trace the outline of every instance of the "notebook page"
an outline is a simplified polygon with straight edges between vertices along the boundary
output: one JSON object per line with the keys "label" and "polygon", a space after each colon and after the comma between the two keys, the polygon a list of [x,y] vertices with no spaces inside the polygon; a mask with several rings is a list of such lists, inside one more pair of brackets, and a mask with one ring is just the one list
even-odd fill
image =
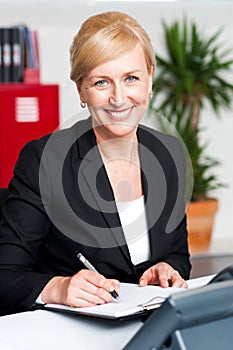
{"label": "notebook page", "polygon": [[[81,308],[75,308],[57,304],[47,304],[46,307],[56,309],[65,310],[82,314],[104,317],[121,317],[134,314],[143,310],[142,304],[147,304],[152,298],[159,297],[158,301],[162,301],[170,295],[184,290],[180,288],[163,288],[159,286],[150,286],[140,287],[136,284],[121,283],[120,290],[120,301],[112,300],[112,302],[101,305],[94,306]],[[154,303],[156,300],[151,301]]]}

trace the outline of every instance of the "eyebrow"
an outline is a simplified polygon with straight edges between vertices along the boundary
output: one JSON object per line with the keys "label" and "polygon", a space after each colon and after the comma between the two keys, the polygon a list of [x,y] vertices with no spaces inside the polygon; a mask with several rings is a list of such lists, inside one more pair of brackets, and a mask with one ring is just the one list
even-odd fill
{"label": "eyebrow", "polygon": [[[87,78],[88,81],[89,79],[89,81],[93,79],[100,79],[109,78],[109,76],[105,74],[98,74],[100,75],[95,75]],[[123,73],[123,75],[131,75],[143,72],[139,69],[137,69],[127,72]]]}

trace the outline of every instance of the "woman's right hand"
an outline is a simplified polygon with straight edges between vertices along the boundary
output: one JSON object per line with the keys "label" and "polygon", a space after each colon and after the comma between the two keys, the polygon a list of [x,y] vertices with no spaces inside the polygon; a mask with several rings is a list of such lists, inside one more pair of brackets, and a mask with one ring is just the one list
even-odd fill
{"label": "woman's right hand", "polygon": [[74,307],[83,307],[92,306],[98,304],[103,304],[111,301],[113,296],[109,293],[114,290],[119,294],[120,282],[114,279],[107,279],[102,275],[96,272],[90,271],[86,269],[82,269],[72,277],[65,277],[57,276],[51,279],[44,288],[41,293],[41,300],[45,303],[57,303],[66,305]]}

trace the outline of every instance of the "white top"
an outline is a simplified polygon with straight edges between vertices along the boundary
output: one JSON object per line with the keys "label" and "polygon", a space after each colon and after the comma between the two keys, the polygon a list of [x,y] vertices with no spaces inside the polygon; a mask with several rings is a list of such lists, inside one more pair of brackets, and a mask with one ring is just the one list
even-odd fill
{"label": "white top", "polygon": [[144,201],[144,195],[136,200],[128,202],[116,202],[117,207],[121,223],[130,254],[133,264],[136,265],[140,263],[148,260],[150,255],[150,247],[146,217]]}

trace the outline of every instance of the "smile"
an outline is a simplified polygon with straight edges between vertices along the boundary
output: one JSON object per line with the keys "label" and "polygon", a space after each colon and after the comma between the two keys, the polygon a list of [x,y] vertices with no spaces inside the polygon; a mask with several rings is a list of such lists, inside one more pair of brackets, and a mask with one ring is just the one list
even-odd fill
{"label": "smile", "polygon": [[105,110],[112,118],[117,119],[124,119],[128,117],[133,108],[134,107],[131,107],[124,110],[118,111],[109,110]]}

